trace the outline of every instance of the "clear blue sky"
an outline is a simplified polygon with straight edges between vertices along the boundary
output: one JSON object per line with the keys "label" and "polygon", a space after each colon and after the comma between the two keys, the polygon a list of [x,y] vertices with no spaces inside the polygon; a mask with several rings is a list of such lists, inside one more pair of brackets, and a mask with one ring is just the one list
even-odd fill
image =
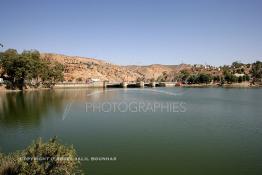
{"label": "clear blue sky", "polygon": [[0,0],[0,11],[1,15],[0,28],[0,43],[4,43],[4,49],[11,48],[15,48],[19,51],[26,49],[36,49],[42,52],[48,52],[100,58],[113,63],[122,64],[150,64],[154,63],[169,64],[178,64],[182,62],[192,64],[197,63],[217,65],[230,64],[232,61],[239,60],[243,62],[252,62],[256,60],[262,60],[262,0],[154,0],[132,0],[128,1],[124,0],[70,0]]}

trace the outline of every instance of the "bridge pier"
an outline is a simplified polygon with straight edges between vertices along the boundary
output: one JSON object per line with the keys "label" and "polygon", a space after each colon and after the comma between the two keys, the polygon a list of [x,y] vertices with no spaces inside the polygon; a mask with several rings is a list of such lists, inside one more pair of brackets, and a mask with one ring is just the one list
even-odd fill
{"label": "bridge pier", "polygon": [[142,88],[144,88],[144,82],[142,81],[139,82],[139,87]]}
{"label": "bridge pier", "polygon": [[121,85],[123,88],[127,88],[128,84],[127,82],[122,82]]}
{"label": "bridge pier", "polygon": [[103,88],[107,88],[107,81],[103,81]]}
{"label": "bridge pier", "polygon": [[164,82],[160,82],[159,85],[161,87],[166,87],[166,84]]}
{"label": "bridge pier", "polygon": [[156,87],[156,82],[151,82],[150,85],[152,87]]}

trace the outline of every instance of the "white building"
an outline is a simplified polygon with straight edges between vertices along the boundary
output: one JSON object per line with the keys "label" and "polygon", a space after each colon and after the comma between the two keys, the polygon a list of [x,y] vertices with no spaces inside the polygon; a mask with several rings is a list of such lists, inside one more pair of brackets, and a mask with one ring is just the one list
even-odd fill
{"label": "white building", "polygon": [[99,82],[100,80],[101,79],[93,78],[90,80],[93,82]]}
{"label": "white building", "polygon": [[242,77],[246,74],[241,74],[235,73],[234,75],[237,77],[241,77],[242,75]]}

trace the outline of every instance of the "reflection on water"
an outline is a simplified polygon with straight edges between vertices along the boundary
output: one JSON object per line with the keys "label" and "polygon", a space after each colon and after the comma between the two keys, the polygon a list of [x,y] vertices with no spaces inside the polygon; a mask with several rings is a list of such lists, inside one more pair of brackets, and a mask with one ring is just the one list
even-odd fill
{"label": "reflection on water", "polygon": [[[0,93],[0,125],[5,126],[16,126],[25,124],[29,124],[31,126],[37,125],[41,121],[41,117],[48,117],[48,112],[53,110],[59,114],[63,113],[65,109],[64,104],[72,103],[73,102],[84,103],[87,99],[96,98],[103,93],[103,89],[81,90],[76,90],[72,89],[70,90],[50,90],[36,91],[14,92],[10,92],[6,93],[4,92]],[[88,94],[91,94],[95,92],[99,92],[98,95],[93,95],[88,98]],[[115,93],[111,93],[110,96],[111,96]]]}
{"label": "reflection on water", "polygon": [[[120,89],[112,91],[105,91],[101,89],[76,89],[5,93],[0,93],[0,152],[10,152],[24,148],[38,137],[49,138],[57,135],[65,144],[73,144],[80,156],[115,156],[119,159],[115,162],[82,162],[83,169],[90,174],[105,174],[110,175],[127,174],[148,174],[152,175],[165,174],[206,174],[219,175],[223,174],[262,175],[261,165],[262,161],[262,89],[245,89],[199,88],[188,89],[176,88],[158,88],[169,93],[156,93],[145,90],[130,90]],[[157,112],[86,112],[85,103],[97,103],[106,102],[110,103],[129,102],[142,102],[140,101],[157,102],[167,102],[180,101],[185,102],[187,109],[185,113]],[[71,108],[67,112],[67,117],[63,120],[63,115],[69,103]],[[168,94],[183,92],[181,96],[174,96]]]}
{"label": "reflection on water", "polygon": [[3,125],[16,125],[20,124],[22,125],[28,123],[32,123],[37,124],[42,119],[40,118],[47,115],[45,115],[50,109],[50,107],[55,109],[56,110],[61,111],[62,107],[61,103],[64,98],[65,98],[65,94],[63,93],[56,93],[52,91],[37,91],[33,92],[21,92],[9,93],[1,94],[0,109],[0,124]]}

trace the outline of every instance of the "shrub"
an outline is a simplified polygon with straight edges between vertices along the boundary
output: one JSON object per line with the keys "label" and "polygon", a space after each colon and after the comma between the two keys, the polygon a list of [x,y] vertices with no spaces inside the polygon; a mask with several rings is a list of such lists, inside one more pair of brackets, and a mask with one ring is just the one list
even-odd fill
{"label": "shrub", "polygon": [[51,174],[63,174],[67,175],[82,172],[78,169],[79,163],[76,158],[77,158],[75,149],[71,146],[65,146],[58,142],[56,138],[54,138],[49,140],[49,141],[45,143],[40,139],[36,141],[31,145],[24,150],[12,154],[6,155],[0,154],[0,175],[13,175],[20,174],[27,175],[36,174],[40,175]]}
{"label": "shrub", "polygon": [[262,62],[258,61],[252,64],[252,68],[250,72],[251,72],[252,77],[254,81],[262,81]]}
{"label": "shrub", "polygon": [[198,76],[196,81],[198,82],[196,83],[206,83],[206,84],[211,82],[211,76],[208,74],[200,73]]}
{"label": "shrub", "polygon": [[78,82],[82,82],[83,81],[82,77],[79,77],[75,80]]}
{"label": "shrub", "polygon": [[238,83],[242,83],[243,81],[243,76],[239,76],[238,79]]}

